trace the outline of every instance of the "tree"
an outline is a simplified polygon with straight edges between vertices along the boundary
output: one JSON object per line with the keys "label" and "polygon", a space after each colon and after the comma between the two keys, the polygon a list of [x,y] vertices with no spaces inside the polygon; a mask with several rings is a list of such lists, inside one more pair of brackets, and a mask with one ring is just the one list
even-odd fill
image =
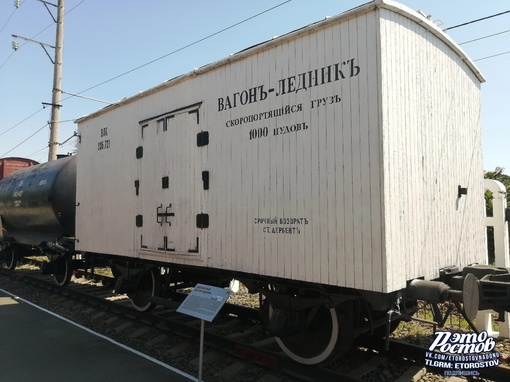
{"label": "tree", "polygon": [[[489,171],[485,172],[484,179],[491,179],[496,180],[502,183],[506,187],[507,193],[507,207],[510,207],[510,176],[503,173],[504,168],[500,167],[496,167],[494,171]],[[486,200],[490,200],[490,206],[492,211],[492,192],[486,192]]]}
{"label": "tree", "polygon": [[[507,195],[507,208],[510,208],[510,176],[503,173],[505,168],[500,167],[496,167],[494,171],[489,171],[485,172],[484,178],[496,180],[500,182],[505,186]],[[494,245],[494,231],[493,227],[487,227],[487,237],[488,253],[489,263],[494,263],[495,256]],[[492,206],[493,194],[489,191],[485,191],[486,213],[487,216],[493,216],[493,204]]]}

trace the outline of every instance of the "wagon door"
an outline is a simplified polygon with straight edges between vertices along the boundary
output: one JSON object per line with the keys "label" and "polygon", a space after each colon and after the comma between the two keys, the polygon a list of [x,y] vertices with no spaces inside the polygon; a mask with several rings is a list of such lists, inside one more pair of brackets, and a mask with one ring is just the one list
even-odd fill
{"label": "wagon door", "polygon": [[142,257],[144,252],[157,252],[163,254],[196,254],[200,252],[199,239],[200,230],[208,225],[208,215],[203,213],[203,187],[201,159],[202,152],[197,145],[197,135],[200,131],[199,106],[182,109],[141,123],[142,134],[141,145],[137,148],[138,178],[135,182],[137,196],[137,209],[136,224],[140,233],[136,239]]}

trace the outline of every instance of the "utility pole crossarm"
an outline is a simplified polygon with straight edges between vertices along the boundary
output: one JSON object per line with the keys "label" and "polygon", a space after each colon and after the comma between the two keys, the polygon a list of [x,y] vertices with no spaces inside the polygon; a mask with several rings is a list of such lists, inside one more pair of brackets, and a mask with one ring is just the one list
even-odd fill
{"label": "utility pole crossarm", "polygon": [[39,0],[42,4],[43,3],[46,8],[56,24],[58,22],[53,15],[53,14],[50,10],[48,6],[49,5],[50,5],[54,7],[58,7],[59,6],[48,2],[47,1]]}
{"label": "utility pole crossarm", "polygon": [[[54,60],[51,56],[46,48],[47,47],[55,49],[55,46],[43,43],[42,42],[31,39],[16,35],[12,34],[12,37],[16,39],[21,39],[26,41],[29,42],[35,43],[40,45],[46,53],[52,63],[55,64]],[[13,42],[13,47],[16,51],[18,49],[17,42],[15,46]]]}
{"label": "utility pole crossarm", "polygon": [[42,43],[42,42],[27,38],[17,35],[13,34],[11,36],[14,38],[18,38],[26,41],[36,43],[40,45],[49,47],[55,49],[55,46],[50,45],[48,44]]}

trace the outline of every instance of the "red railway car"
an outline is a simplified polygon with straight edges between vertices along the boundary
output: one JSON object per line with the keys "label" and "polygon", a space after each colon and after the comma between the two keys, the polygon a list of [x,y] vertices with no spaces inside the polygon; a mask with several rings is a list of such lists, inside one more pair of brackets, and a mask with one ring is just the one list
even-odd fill
{"label": "red railway car", "polygon": [[25,158],[13,157],[6,158],[0,158],[0,180],[7,176],[9,174],[17,170],[34,165],[38,164],[38,162],[30,159]]}

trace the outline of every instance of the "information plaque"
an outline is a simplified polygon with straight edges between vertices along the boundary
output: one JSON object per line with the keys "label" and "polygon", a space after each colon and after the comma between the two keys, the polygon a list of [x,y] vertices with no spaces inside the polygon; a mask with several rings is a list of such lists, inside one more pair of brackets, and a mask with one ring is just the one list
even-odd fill
{"label": "information plaque", "polygon": [[212,286],[201,284],[197,284],[176,311],[197,318],[210,322],[212,322],[229,297],[232,292],[230,290]]}
{"label": "information plaque", "polygon": [[177,312],[191,316],[200,319],[201,324],[200,339],[199,367],[198,382],[202,382],[202,371],[204,340],[204,321],[212,322],[227,300],[232,292],[231,290],[221,288],[198,283],[182,303],[177,310]]}

